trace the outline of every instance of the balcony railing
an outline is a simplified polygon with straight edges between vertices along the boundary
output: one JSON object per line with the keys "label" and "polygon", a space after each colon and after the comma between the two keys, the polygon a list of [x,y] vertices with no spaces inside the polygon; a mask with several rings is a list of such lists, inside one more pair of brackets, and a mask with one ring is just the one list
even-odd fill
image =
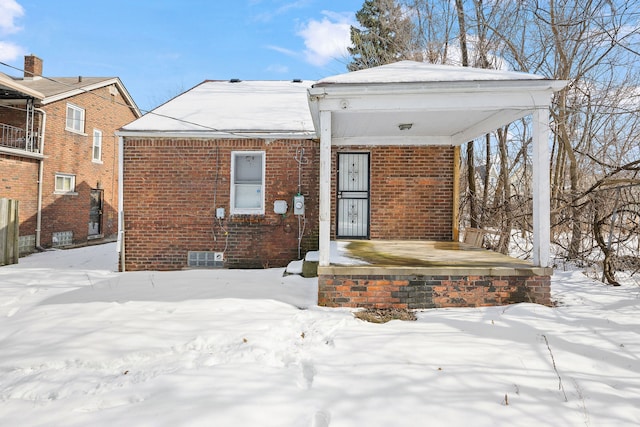
{"label": "balcony railing", "polygon": [[33,134],[29,135],[24,129],[5,124],[0,124],[0,146],[14,149],[23,150],[30,152],[38,152],[39,150],[37,137]]}

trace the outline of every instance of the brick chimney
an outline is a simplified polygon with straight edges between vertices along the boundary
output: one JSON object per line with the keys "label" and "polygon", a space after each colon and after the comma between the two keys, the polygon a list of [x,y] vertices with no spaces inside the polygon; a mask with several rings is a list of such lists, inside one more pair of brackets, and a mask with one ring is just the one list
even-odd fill
{"label": "brick chimney", "polygon": [[42,76],[43,66],[43,61],[38,57],[32,54],[25,56],[24,61],[24,78],[36,78]]}

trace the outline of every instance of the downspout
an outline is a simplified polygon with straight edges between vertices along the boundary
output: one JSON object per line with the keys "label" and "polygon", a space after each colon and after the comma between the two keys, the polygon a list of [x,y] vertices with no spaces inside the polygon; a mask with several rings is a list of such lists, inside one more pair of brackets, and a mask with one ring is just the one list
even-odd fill
{"label": "downspout", "polygon": [[126,272],[125,263],[125,239],[123,199],[124,179],[123,181],[124,171],[124,140],[122,136],[118,136],[118,141],[118,228],[117,243],[116,247],[120,257],[120,272]]}
{"label": "downspout", "polygon": [[47,116],[44,110],[36,108],[35,111],[40,112],[42,116],[40,140],[39,151],[43,157],[39,160],[38,185],[37,204],[35,248],[39,250],[44,250],[41,246],[41,233],[42,211],[43,180],[44,178],[44,148],[45,142],[46,120]]}

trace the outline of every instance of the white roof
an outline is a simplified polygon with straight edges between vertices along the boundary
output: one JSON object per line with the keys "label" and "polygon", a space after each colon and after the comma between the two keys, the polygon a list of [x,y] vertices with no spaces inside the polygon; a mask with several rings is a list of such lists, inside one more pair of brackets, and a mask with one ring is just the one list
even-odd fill
{"label": "white roof", "polygon": [[118,133],[125,136],[132,135],[184,136],[249,137],[288,138],[315,138],[315,132],[307,100],[307,91],[314,82],[308,81],[206,81],[162,105],[142,117],[123,127]]}
{"label": "white roof", "polygon": [[402,61],[381,66],[337,75],[321,79],[315,86],[319,86],[327,84],[364,84],[387,83],[413,83],[436,82],[455,82],[492,81],[523,80],[536,80],[545,79],[542,76],[519,72],[444,65],[433,64],[411,61]]}

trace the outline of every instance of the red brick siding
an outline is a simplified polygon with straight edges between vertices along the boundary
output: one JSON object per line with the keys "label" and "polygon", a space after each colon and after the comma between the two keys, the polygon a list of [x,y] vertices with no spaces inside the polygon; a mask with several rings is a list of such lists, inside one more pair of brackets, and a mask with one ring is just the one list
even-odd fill
{"label": "red brick siding", "polygon": [[[383,146],[377,147],[351,146],[347,147],[334,148],[332,155],[332,207],[336,207],[336,172],[337,152],[370,152],[370,198],[371,208],[370,239],[418,239],[448,241],[453,239],[453,208],[454,148],[450,146]],[[333,211],[332,232],[335,237],[335,209]]]}
{"label": "red brick siding", "polygon": [[36,225],[37,203],[37,193],[39,161],[36,159],[32,159],[13,156],[0,153],[0,194],[0,198],[5,198],[14,199],[19,201],[19,207],[20,235],[31,235],[35,234]]}
{"label": "red brick siding", "polygon": [[[120,95],[112,96],[107,87],[42,106],[47,113],[43,194],[42,245],[46,247],[52,244],[52,232],[73,231],[75,242],[87,241],[90,201],[90,190],[99,188],[104,190],[103,226],[102,230],[105,237],[117,234],[118,176],[118,145],[115,131],[136,118],[134,114]],[[85,109],[85,134],[79,134],[65,130],[67,102]],[[76,195],[62,195],[54,193],[56,172],[76,175]],[[102,163],[92,162],[93,136],[93,129],[102,130]]]}
{"label": "red brick siding", "polygon": [[[124,151],[124,205],[126,236],[125,254],[127,270],[167,270],[186,268],[188,251],[206,251],[225,252],[225,267],[254,268],[283,266],[297,257],[298,217],[292,214],[292,198],[298,191],[298,164],[295,158],[297,148],[304,148],[305,163],[302,170],[302,193],[306,198],[306,225],[302,247],[303,252],[317,248],[318,146],[316,141],[302,140],[298,141],[284,140],[265,142],[261,140],[220,140],[138,139],[126,137]],[[229,215],[231,151],[250,151],[256,150],[265,151],[265,215]],[[285,200],[290,206],[285,216],[273,213],[274,200]],[[214,217],[218,207],[225,207],[225,219],[219,223]]]}
{"label": "red brick siding", "polygon": [[388,308],[417,309],[449,307],[470,307],[504,305],[513,303],[526,302],[550,305],[550,276],[334,276],[320,275],[319,280],[319,297],[318,304],[322,306],[337,307]]}

